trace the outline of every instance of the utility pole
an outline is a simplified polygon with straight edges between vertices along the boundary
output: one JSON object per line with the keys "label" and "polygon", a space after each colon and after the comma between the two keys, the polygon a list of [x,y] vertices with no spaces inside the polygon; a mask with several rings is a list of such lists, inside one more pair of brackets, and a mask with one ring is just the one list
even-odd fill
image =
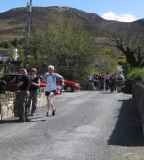
{"label": "utility pole", "polygon": [[30,39],[31,32],[32,22],[32,0],[28,0],[27,5],[27,13],[28,11],[27,17],[28,15],[27,20],[27,30],[28,34],[27,32],[28,36],[28,39]]}
{"label": "utility pole", "polygon": [[30,52],[30,40],[31,36],[32,24],[32,0],[27,0],[26,13],[27,11],[26,24],[25,37],[26,43],[24,57],[25,55],[24,62],[24,63],[25,68],[28,64],[28,59]]}

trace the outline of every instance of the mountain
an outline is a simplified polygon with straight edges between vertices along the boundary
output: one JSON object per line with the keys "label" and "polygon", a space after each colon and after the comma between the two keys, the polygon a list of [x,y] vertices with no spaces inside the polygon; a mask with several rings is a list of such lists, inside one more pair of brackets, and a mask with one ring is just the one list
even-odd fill
{"label": "mountain", "polygon": [[[38,30],[42,32],[46,31],[48,28],[48,26],[53,25],[64,24],[68,23],[74,26],[75,28],[80,27],[90,32],[99,36],[99,37],[103,37],[105,32],[106,33],[112,31],[117,32],[128,31],[132,33],[137,32],[143,32],[144,30],[144,19],[129,23],[124,22],[110,21],[106,20],[102,18],[98,15],[94,13],[87,13],[83,11],[72,8],[66,7],[62,7],[54,6],[52,7],[33,7],[32,16],[32,26],[33,30]],[[11,39],[23,37],[25,32],[27,15],[26,8],[16,8],[0,14],[0,40],[9,40]]]}
{"label": "mountain", "polygon": [[134,22],[137,23],[140,25],[144,26],[144,19],[140,19]]}

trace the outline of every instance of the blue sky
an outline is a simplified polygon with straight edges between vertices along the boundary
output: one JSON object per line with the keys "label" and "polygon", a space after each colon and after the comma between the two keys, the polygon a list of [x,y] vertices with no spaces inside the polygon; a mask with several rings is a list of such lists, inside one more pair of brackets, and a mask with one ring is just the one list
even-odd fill
{"label": "blue sky", "polygon": [[[87,12],[96,13],[106,19],[112,19],[122,21],[133,21],[137,19],[144,18],[144,0],[33,0],[33,6],[55,6],[53,5],[62,6],[72,7],[75,8],[80,9]],[[12,8],[14,8],[24,6],[26,5],[27,0],[0,0],[0,12],[3,12]]]}

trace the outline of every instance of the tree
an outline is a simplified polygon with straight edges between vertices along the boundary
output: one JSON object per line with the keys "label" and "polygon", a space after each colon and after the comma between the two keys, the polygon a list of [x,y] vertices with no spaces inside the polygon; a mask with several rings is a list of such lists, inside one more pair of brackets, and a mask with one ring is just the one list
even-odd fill
{"label": "tree", "polygon": [[127,32],[128,33],[112,33],[111,35],[111,39],[112,45],[120,50],[126,57],[127,61],[131,67],[143,67],[144,65],[144,37],[141,33],[141,35],[137,33],[131,34]]}
{"label": "tree", "polygon": [[96,55],[97,51],[96,45],[95,44],[94,37],[85,31],[83,30],[75,30],[74,28],[67,24],[67,25],[62,24],[62,25],[55,27],[54,26],[50,27],[49,28],[47,33],[43,34],[39,33],[40,34],[35,34],[31,40],[31,44],[30,51],[31,55],[33,58],[33,63],[36,63],[40,65],[43,64],[54,64],[59,71],[59,72],[63,73],[64,76],[71,79],[82,79],[87,76],[88,73],[91,67],[95,67],[91,65],[93,63],[94,59],[93,57]]}

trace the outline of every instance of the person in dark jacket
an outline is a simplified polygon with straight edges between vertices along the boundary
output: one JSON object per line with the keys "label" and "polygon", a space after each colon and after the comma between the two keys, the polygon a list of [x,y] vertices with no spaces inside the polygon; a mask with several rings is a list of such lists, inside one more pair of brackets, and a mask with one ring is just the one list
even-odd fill
{"label": "person in dark jacket", "polygon": [[115,74],[113,74],[110,76],[109,83],[110,91],[112,92],[116,90],[116,79]]}
{"label": "person in dark jacket", "polygon": [[17,113],[20,121],[22,122],[29,121],[28,116],[28,109],[27,107],[29,95],[30,81],[27,70],[24,68],[22,68],[18,70],[18,74],[21,76],[18,76],[17,81],[16,79],[17,83],[16,99],[16,105],[15,103],[17,110],[18,108],[18,113]]}
{"label": "person in dark jacket", "polygon": [[31,71],[30,79],[31,79],[30,94],[28,101],[28,111],[30,112],[31,116],[33,116],[37,108],[38,97],[40,84],[40,79],[38,75],[37,74],[37,70],[36,68],[32,68]]}

